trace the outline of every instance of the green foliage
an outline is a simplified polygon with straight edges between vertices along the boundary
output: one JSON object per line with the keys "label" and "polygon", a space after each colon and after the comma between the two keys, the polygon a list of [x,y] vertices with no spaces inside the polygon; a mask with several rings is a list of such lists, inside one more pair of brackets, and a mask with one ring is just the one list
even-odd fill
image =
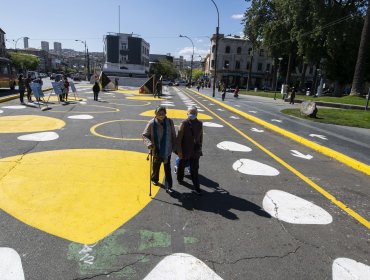
{"label": "green foliage", "polygon": [[203,72],[202,69],[198,68],[199,69],[193,69],[192,72],[192,81],[196,81],[202,77],[203,76]]}
{"label": "green foliage", "polygon": [[40,62],[40,59],[36,56],[34,55],[17,52],[11,52],[10,51],[9,56],[16,68],[20,69],[35,70],[36,70]]}
{"label": "green foliage", "polygon": [[172,80],[176,79],[179,75],[177,70],[174,64],[171,62],[165,59],[164,59],[151,65],[149,74],[151,75],[155,74],[158,77],[162,75],[164,80],[165,79]]}

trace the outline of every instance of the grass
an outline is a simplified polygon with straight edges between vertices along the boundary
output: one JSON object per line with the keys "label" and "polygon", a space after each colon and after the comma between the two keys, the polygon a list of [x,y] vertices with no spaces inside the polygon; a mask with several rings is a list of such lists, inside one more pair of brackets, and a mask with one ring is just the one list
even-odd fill
{"label": "grass", "polygon": [[[297,94],[295,99],[305,100],[309,100],[326,102],[333,103],[345,104],[356,105],[365,106],[366,104],[366,98],[364,97],[352,96],[334,97],[330,96],[316,97]],[[256,92],[251,90],[250,91],[242,90],[238,93],[245,95],[259,96],[263,97],[274,98],[275,94],[275,92],[271,92],[259,91]],[[276,98],[277,98],[281,99],[282,97],[281,93],[280,92],[276,93]]]}
{"label": "grass", "polygon": [[347,126],[365,128],[370,129],[370,111],[355,110],[341,109],[328,109],[318,108],[317,118],[313,118],[301,116],[299,109],[286,109],[282,110],[283,113],[304,119],[309,120],[317,122],[340,125]]}

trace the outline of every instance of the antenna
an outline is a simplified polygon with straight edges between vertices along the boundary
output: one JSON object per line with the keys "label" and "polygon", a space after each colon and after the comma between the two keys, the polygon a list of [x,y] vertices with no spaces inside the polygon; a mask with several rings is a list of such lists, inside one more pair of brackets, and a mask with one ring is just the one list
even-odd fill
{"label": "antenna", "polygon": [[120,4],[118,7],[119,21],[119,27],[118,25],[119,29],[119,34],[120,32]]}

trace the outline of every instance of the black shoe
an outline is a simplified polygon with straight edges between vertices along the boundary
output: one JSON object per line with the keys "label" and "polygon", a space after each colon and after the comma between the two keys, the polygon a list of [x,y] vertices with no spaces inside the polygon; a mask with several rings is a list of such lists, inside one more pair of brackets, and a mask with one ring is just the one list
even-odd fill
{"label": "black shoe", "polygon": [[174,193],[173,192],[172,188],[167,188],[166,191],[168,194]]}
{"label": "black shoe", "polygon": [[153,185],[158,186],[159,185],[158,181],[152,181]]}

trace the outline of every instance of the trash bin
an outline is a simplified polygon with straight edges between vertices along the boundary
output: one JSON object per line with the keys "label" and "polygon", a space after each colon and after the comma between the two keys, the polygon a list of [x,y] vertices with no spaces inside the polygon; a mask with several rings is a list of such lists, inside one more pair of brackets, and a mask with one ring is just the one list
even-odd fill
{"label": "trash bin", "polygon": [[258,88],[254,88],[254,91],[257,92]]}

